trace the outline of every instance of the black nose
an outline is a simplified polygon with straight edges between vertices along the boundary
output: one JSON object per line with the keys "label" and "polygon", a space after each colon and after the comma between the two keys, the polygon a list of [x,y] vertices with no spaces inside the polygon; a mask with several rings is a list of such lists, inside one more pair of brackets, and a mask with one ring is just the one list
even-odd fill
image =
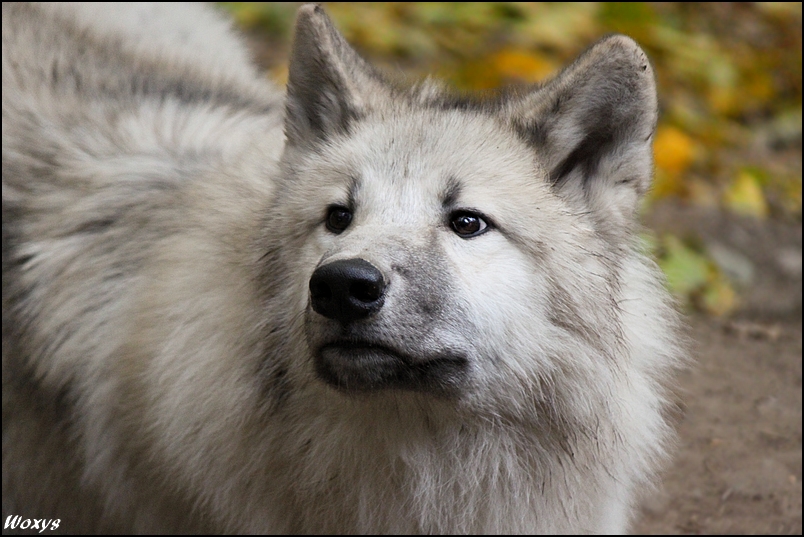
{"label": "black nose", "polygon": [[309,284],[313,310],[326,317],[345,323],[364,318],[378,311],[383,306],[385,286],[382,273],[370,263],[362,259],[343,259],[321,266],[314,271]]}

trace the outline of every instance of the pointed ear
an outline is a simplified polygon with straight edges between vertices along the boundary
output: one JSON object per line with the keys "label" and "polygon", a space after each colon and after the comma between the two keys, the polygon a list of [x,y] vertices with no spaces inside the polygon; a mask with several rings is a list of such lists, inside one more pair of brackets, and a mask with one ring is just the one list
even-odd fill
{"label": "pointed ear", "polygon": [[285,130],[289,145],[305,145],[324,139],[336,132],[348,132],[349,124],[366,110],[373,98],[390,93],[388,87],[376,71],[355,52],[337,30],[319,5],[307,4],[298,9],[295,36],[290,59],[286,109]]}
{"label": "pointed ear", "polygon": [[634,41],[623,35],[613,35],[598,42],[555,78],[541,88],[508,103],[504,112],[517,130],[533,146],[549,180],[565,198],[582,203],[596,214],[598,222],[611,222],[610,228],[629,226],[633,222],[638,199],[649,187],[653,171],[652,140],[658,113],[654,75],[646,55]]}

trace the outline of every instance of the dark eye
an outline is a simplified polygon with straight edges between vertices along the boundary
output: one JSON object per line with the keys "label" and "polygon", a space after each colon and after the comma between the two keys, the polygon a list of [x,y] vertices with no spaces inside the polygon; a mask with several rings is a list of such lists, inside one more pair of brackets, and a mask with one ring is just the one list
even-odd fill
{"label": "dark eye", "polygon": [[352,214],[350,210],[341,206],[331,206],[328,210],[326,218],[326,226],[328,230],[336,234],[339,234],[347,228],[351,222],[352,218]]}
{"label": "dark eye", "polygon": [[481,234],[488,230],[489,226],[485,220],[480,216],[474,213],[466,211],[454,212],[450,217],[450,226],[457,234],[463,238],[470,238]]}

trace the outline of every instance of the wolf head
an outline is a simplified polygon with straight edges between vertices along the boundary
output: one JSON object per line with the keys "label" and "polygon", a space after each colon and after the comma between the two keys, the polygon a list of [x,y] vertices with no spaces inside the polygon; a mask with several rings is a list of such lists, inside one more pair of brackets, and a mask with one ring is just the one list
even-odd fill
{"label": "wolf head", "polygon": [[371,392],[388,388],[451,395],[469,392],[500,377],[549,378],[559,368],[599,370],[622,354],[622,314],[618,307],[626,258],[630,255],[637,202],[649,185],[652,173],[651,143],[658,114],[653,73],[645,54],[631,39],[617,34],[601,40],[554,79],[540,87],[483,101],[450,96],[430,81],[404,92],[386,81],[349,46],[318,5],[306,5],[299,13],[289,71],[285,126],[286,139],[278,201],[270,217],[293,238],[280,246],[294,249],[285,271],[298,276],[293,290],[295,318],[302,324],[316,377],[343,392]]}

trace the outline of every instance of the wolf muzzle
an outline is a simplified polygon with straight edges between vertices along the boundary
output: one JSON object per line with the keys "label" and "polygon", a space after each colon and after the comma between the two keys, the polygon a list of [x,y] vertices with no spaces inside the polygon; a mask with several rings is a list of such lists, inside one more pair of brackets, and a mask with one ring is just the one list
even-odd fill
{"label": "wolf muzzle", "polygon": [[384,305],[388,283],[380,270],[366,260],[355,258],[335,261],[318,267],[311,276],[309,284],[312,310],[338,323],[339,327],[330,326],[330,335],[314,352],[316,373],[321,380],[344,392],[368,392],[383,389],[397,389],[425,392],[438,396],[449,396],[457,394],[469,376],[469,358],[465,350],[453,348],[418,348],[371,328],[371,322],[360,323],[373,315],[378,314]]}

